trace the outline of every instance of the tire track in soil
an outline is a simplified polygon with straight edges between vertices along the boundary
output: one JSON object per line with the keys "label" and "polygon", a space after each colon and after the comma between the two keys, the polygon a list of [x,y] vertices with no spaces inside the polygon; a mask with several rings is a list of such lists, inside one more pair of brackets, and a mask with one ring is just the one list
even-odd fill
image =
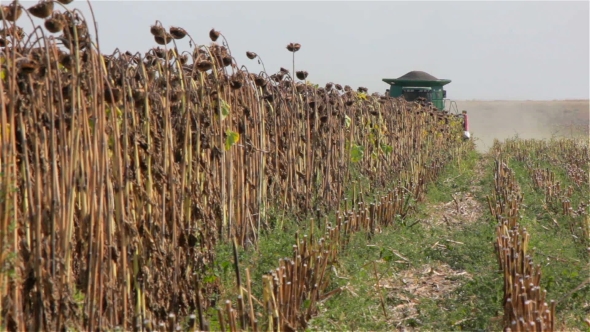
{"label": "tire track in soil", "polygon": [[[467,281],[472,279],[471,274],[464,270],[455,270],[445,263],[437,261],[430,264],[426,264],[398,272],[388,278],[380,279],[379,289],[388,289],[386,302],[399,304],[387,306],[389,327],[395,328],[399,331],[417,331],[421,329],[407,326],[408,320],[420,320],[420,315],[417,308],[422,300],[444,300],[458,295],[454,291]],[[453,235],[467,225],[477,222],[481,222],[481,218],[485,212],[486,205],[477,199],[477,195],[483,189],[477,185],[485,174],[485,166],[488,161],[487,157],[482,157],[475,166],[472,184],[467,192],[455,192],[449,193],[449,200],[443,203],[432,204],[427,203],[426,210],[429,214],[428,218],[422,222],[426,229],[440,227],[445,227],[451,233],[445,238],[433,244],[430,249],[441,250],[448,250],[447,245],[464,245],[464,243],[453,240]],[[466,320],[466,319],[454,323],[457,325]],[[444,181],[452,181],[455,179],[451,178]],[[374,287],[377,292],[376,283]]]}

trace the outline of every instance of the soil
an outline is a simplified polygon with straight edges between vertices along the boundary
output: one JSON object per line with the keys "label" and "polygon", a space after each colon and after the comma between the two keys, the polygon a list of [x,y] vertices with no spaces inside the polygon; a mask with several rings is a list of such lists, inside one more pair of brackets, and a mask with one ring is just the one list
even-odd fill
{"label": "soil", "polygon": [[[449,265],[438,262],[431,264],[427,264],[417,268],[408,269],[382,279],[379,286],[383,289],[389,289],[388,296],[400,303],[387,308],[390,315],[391,324],[401,331],[414,331],[403,323],[410,319],[420,319],[415,306],[422,300],[434,300],[447,298],[457,295],[452,292],[472,277],[467,271],[452,269]],[[481,191],[481,187],[476,185],[484,175],[485,159],[480,159],[474,170],[474,176],[473,183],[468,192],[450,192],[448,201],[441,203],[428,205],[427,209],[429,217],[424,222],[427,227],[446,227],[459,229],[469,223],[477,222],[485,211],[485,206],[474,196]],[[452,244],[464,245],[463,243],[447,239],[442,239],[433,245],[438,250],[447,250],[447,245]],[[454,178],[444,180],[453,182]]]}

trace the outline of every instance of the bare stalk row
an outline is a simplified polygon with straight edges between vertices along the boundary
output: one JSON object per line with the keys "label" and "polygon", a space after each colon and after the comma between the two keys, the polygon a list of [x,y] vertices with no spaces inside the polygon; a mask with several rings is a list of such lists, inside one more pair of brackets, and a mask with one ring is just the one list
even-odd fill
{"label": "bare stalk row", "polygon": [[495,164],[494,181],[494,192],[488,198],[490,212],[496,219],[498,223],[496,230],[496,241],[495,245],[499,266],[504,276],[504,331],[553,331],[555,326],[555,300],[547,303],[546,290],[542,290],[540,286],[541,272],[540,265],[535,265],[528,253],[530,234],[519,222],[523,196],[513,170],[506,163],[502,158],[497,158]]}
{"label": "bare stalk row", "polygon": [[[337,211],[335,223],[325,221],[324,234],[311,234],[301,237],[297,233],[292,257],[280,260],[277,268],[262,278],[263,290],[262,304],[252,298],[248,276],[248,289],[241,288],[238,276],[238,285],[240,292],[237,298],[237,308],[230,305],[230,301],[226,301],[226,306],[219,308],[219,319],[222,331],[253,330],[286,331],[296,331],[305,329],[309,320],[317,313],[317,304],[340,292],[341,288],[329,289],[331,265],[337,260],[338,253],[346,247],[351,235],[357,232],[366,232],[369,237],[394,223],[397,216],[404,217],[411,213],[410,200],[422,200],[427,184],[436,178],[444,166],[452,160],[443,157],[434,150],[422,157],[429,162],[426,167],[417,163],[408,174],[413,174],[418,181],[409,177],[371,203],[362,199],[357,202],[353,201],[350,207]],[[460,145],[454,149],[457,154],[461,153],[464,147]],[[255,316],[256,308],[262,312]],[[248,301],[242,300],[245,293]]]}
{"label": "bare stalk row", "polygon": [[543,160],[556,168],[566,172],[568,177],[574,185],[576,190],[588,190],[586,185],[590,180],[590,170],[589,166],[590,160],[590,145],[587,140],[564,138],[559,139],[543,140],[508,140],[504,142],[505,150],[511,154],[516,160],[530,164],[532,160],[538,160],[540,156]]}
{"label": "bare stalk row", "polygon": [[[544,196],[542,203],[544,210],[554,216],[553,221],[555,227],[567,226],[574,238],[586,242],[590,241],[590,167],[590,155],[588,142],[572,139],[561,139],[548,141],[534,140],[508,140],[503,145],[503,152],[510,156],[523,165],[530,176],[533,188]],[[556,172],[563,173],[562,180]]]}

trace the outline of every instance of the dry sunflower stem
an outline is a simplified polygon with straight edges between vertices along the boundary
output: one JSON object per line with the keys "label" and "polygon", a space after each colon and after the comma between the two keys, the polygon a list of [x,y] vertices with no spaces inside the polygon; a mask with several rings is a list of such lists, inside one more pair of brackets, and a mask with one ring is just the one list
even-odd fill
{"label": "dry sunflower stem", "polygon": [[[317,304],[342,290],[329,290],[331,265],[354,231],[374,233],[392,223],[394,216],[412,214],[410,201],[423,199],[425,188],[452,159],[447,150],[459,155],[469,149],[461,140],[462,127],[458,119],[435,111],[428,105],[372,96],[357,100],[355,95],[293,81],[289,74],[308,76],[306,72],[281,68],[277,74],[254,73],[236,65],[227,45],[199,45],[185,53],[163,46],[188,35],[184,29],[171,27],[168,33],[158,22],[149,29],[158,46],[142,54],[119,51],[100,55],[91,41],[88,24],[71,12],[41,12],[46,30],[64,35],[43,40],[47,47],[28,48],[27,38],[15,38],[2,50],[20,61],[3,63],[9,74],[0,80],[6,112],[0,119],[0,132],[3,203],[0,212],[2,254],[19,253],[8,265],[16,274],[0,280],[2,320],[10,331],[75,328],[81,330],[175,329],[186,319],[203,331],[209,327],[207,312],[223,303],[217,312],[223,329],[302,329],[317,310]],[[241,288],[232,301],[212,303],[223,284],[218,280],[206,280],[206,272],[216,266],[216,244],[234,242],[236,247],[255,246],[262,232],[272,230],[271,210],[285,210],[303,220],[312,218],[322,229],[319,234],[296,235],[293,256],[278,262],[278,268],[261,280],[239,280]],[[354,170],[367,177],[367,185],[352,184]],[[251,283],[262,283],[263,295],[256,297],[251,293]],[[338,221],[331,225],[323,217],[330,211],[338,211]],[[366,200],[366,192],[382,193],[372,204]],[[355,188],[352,200],[344,200],[350,184]],[[211,29],[210,39],[216,41],[222,34]],[[289,50],[298,51],[302,45],[293,42]],[[256,53],[248,52],[247,57],[258,58]]]}
{"label": "dry sunflower stem", "polygon": [[[555,301],[546,302],[546,291],[540,289],[541,266],[535,266],[527,252],[530,235],[519,223],[519,210],[522,203],[522,196],[519,185],[513,172],[501,156],[496,159],[495,180],[495,192],[489,198],[489,207],[492,214],[498,221],[496,242],[495,246],[499,265],[504,277],[504,330],[533,331],[553,331],[555,327]],[[498,204],[499,199],[506,204]]]}

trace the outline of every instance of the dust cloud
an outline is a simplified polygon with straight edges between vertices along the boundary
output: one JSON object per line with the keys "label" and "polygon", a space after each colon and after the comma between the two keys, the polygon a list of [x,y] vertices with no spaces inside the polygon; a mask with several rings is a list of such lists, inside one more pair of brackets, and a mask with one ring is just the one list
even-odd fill
{"label": "dust cloud", "polygon": [[473,101],[457,101],[458,110],[467,110],[469,117],[469,123],[471,135],[476,141],[478,151],[487,152],[493,143],[494,139],[502,140],[517,136],[524,139],[549,139],[553,137],[589,136],[590,116],[590,104],[588,100],[538,101]]}

